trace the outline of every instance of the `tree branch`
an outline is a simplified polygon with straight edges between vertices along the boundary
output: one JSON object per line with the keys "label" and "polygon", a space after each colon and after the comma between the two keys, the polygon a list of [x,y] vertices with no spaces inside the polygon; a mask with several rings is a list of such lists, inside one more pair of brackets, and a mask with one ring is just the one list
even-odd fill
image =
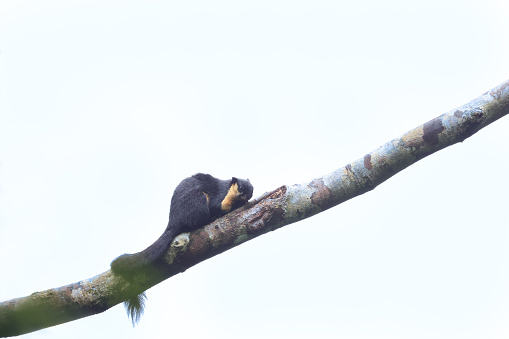
{"label": "tree branch", "polygon": [[371,190],[392,176],[425,157],[453,144],[461,142],[489,124],[509,113],[509,80],[478,98],[411,130],[359,159],[331,173],[303,185],[283,186],[256,199],[237,210],[194,232],[182,234],[175,238],[165,257],[168,267],[159,277],[142,277],[134,284],[130,284],[108,271],[87,280],[0,303],[0,337],[19,335],[102,312],[120,303],[128,296],[135,295],[174,275],[184,271],[200,262],[265,233],[311,216]]}

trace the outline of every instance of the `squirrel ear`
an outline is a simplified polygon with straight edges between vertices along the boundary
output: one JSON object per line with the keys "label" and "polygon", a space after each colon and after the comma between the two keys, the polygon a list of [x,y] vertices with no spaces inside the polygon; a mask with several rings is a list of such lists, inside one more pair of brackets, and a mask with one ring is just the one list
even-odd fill
{"label": "squirrel ear", "polygon": [[238,183],[238,179],[236,177],[232,177],[231,184]]}

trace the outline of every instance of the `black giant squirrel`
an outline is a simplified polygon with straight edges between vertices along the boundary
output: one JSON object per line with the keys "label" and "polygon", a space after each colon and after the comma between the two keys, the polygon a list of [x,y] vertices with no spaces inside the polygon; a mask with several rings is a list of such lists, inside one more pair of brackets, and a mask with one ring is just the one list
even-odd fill
{"label": "black giant squirrel", "polygon": [[[158,270],[164,269],[164,256],[175,237],[181,233],[193,231],[209,223],[248,202],[253,193],[253,187],[248,180],[233,178],[229,180],[220,180],[208,174],[198,173],[181,181],[174,191],[171,201],[168,225],[162,235],[151,245],[144,250],[134,254],[124,254],[116,258],[111,264],[111,269],[115,275],[131,280],[139,274],[145,272],[151,275]],[[134,325],[139,319],[143,312],[146,297],[144,292],[137,296],[124,301],[127,311]]]}

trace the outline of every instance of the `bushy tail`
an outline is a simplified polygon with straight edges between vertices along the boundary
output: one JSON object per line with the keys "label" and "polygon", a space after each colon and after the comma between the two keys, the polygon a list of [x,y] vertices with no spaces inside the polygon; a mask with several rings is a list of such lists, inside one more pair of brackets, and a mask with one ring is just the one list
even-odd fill
{"label": "bushy tail", "polygon": [[[164,233],[151,245],[143,251],[133,254],[124,254],[116,258],[111,264],[111,269],[115,275],[118,275],[132,282],[136,281],[135,277],[142,275],[154,276],[159,273],[161,273],[159,263],[162,263],[163,257],[176,234],[173,228],[168,226]],[[147,298],[145,292],[143,292],[134,297],[129,298],[124,303],[128,316],[132,320],[133,326],[137,324],[144,311],[145,302]]]}

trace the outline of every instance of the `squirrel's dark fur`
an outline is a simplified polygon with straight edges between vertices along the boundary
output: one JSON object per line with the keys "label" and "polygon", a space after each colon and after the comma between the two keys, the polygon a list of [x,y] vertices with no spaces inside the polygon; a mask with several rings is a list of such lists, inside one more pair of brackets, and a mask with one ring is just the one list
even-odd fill
{"label": "squirrel's dark fur", "polygon": [[[163,259],[173,239],[180,233],[193,231],[211,222],[217,218],[243,205],[252,197],[253,187],[248,180],[233,178],[229,180],[220,180],[208,174],[199,173],[185,179],[176,187],[171,200],[169,222],[163,234],[151,245],[144,250],[134,254],[125,254],[118,257],[111,263],[111,269],[114,274],[130,279],[142,272],[156,271],[160,267],[164,267]],[[133,323],[137,322],[143,311],[143,306],[145,297],[143,293],[124,302]]]}

